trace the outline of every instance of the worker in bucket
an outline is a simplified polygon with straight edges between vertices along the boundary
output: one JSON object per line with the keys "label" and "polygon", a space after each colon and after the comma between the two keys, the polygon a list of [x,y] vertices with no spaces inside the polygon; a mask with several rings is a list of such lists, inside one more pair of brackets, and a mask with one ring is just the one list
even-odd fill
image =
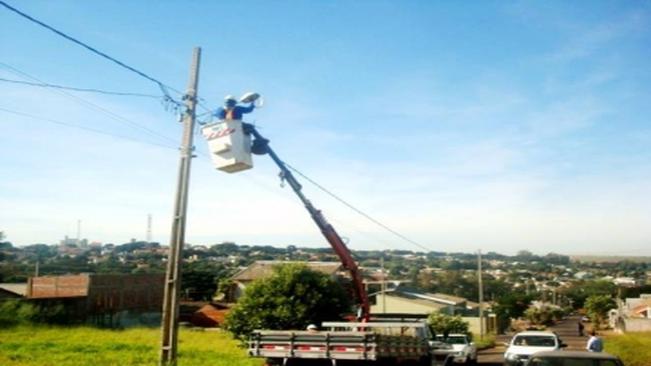
{"label": "worker in bucket", "polygon": [[229,95],[225,97],[224,106],[219,108],[214,115],[221,120],[242,120],[242,115],[253,111],[255,107],[254,103],[252,101],[248,107],[237,105],[237,100],[233,95]]}

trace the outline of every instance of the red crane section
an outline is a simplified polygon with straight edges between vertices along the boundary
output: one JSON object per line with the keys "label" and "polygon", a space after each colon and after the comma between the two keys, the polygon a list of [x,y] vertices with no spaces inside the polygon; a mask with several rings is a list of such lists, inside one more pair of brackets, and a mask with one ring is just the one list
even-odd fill
{"label": "red crane section", "polygon": [[370,305],[367,292],[363,283],[362,275],[351,253],[339,235],[331,224],[329,224],[320,211],[316,209],[308,199],[303,195],[301,186],[288,168],[269,146],[269,141],[260,135],[253,125],[244,122],[244,131],[255,137],[252,147],[252,152],[259,155],[268,154],[281,170],[280,177],[288,183],[294,192],[300,199],[325,238],[338,256],[344,268],[350,273],[353,286],[353,290],[358,301],[359,309],[358,317],[363,321],[368,321],[370,316]]}

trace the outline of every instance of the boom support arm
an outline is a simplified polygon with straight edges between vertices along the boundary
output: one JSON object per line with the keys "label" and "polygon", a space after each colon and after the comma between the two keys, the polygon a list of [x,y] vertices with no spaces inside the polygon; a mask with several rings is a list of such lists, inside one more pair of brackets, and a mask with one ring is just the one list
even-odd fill
{"label": "boom support arm", "polygon": [[302,202],[316,224],[339,258],[344,268],[349,271],[352,278],[353,288],[357,299],[359,303],[360,312],[359,317],[364,321],[368,321],[370,314],[370,306],[367,293],[363,282],[361,273],[357,265],[350,252],[341,238],[332,225],[327,222],[320,210],[317,210],[302,192],[302,187],[291,172],[284,163],[268,145],[269,140],[262,137],[253,125],[244,122],[244,132],[253,135],[255,139],[252,148],[252,152],[259,155],[268,154],[271,158],[281,170],[281,178],[285,180]]}

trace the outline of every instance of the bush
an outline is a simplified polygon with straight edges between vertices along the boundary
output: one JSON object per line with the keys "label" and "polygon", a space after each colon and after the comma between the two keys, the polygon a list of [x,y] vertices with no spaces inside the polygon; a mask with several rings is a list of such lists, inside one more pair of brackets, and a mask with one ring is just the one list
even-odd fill
{"label": "bush", "polygon": [[20,323],[18,315],[20,311],[21,303],[16,300],[4,300],[0,305],[0,327],[6,327],[15,325]]}
{"label": "bush", "polygon": [[432,312],[428,317],[427,321],[430,326],[430,329],[438,335],[442,334],[444,337],[451,333],[469,334],[469,323],[463,320],[461,316],[458,315],[454,316],[442,313],[436,312]]}
{"label": "bush", "polygon": [[496,342],[495,335],[493,334],[486,334],[483,339],[479,339],[477,336],[473,341],[475,344],[478,350],[481,350],[491,348],[495,346]]}
{"label": "bush", "polygon": [[319,324],[325,320],[336,320],[341,319],[343,314],[350,311],[349,297],[341,285],[325,274],[311,270],[303,265],[295,264],[275,266],[273,275],[269,278],[255,281],[246,288],[244,295],[228,314],[226,320],[226,329],[230,331],[238,338],[244,340],[254,329],[270,329],[274,330],[305,329],[310,323]]}
{"label": "bush", "polygon": [[0,303],[0,326],[12,326],[22,324],[34,324],[38,323],[49,324],[69,324],[74,322],[72,317],[62,304],[47,306],[39,306],[18,300],[7,300]]}
{"label": "bush", "polygon": [[608,311],[616,307],[614,299],[609,295],[592,295],[587,298],[585,302],[585,306],[587,313],[594,325],[598,330],[606,317]]}
{"label": "bush", "polygon": [[[548,326],[553,324],[557,313],[552,309],[545,306],[540,308],[534,307],[529,308],[525,313],[525,318],[530,321],[534,325],[541,325]],[[560,317],[562,317],[562,313],[560,313]]]}

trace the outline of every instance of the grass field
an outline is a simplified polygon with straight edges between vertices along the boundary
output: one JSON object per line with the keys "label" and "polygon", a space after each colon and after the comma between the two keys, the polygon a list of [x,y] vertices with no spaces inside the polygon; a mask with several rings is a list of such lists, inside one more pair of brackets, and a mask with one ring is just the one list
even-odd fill
{"label": "grass field", "polygon": [[651,366],[651,332],[645,333],[630,333],[623,335],[614,335],[606,337],[604,341],[605,351],[620,357],[626,366]]}
{"label": "grass field", "polygon": [[[0,366],[126,366],[157,365],[160,330],[156,328],[140,328],[124,330],[110,330],[82,327],[24,327],[0,329]],[[180,333],[179,352],[179,366],[232,366],[236,365],[259,366],[263,363],[260,359],[249,359],[245,352],[227,333],[219,331],[209,332],[182,329]]]}

